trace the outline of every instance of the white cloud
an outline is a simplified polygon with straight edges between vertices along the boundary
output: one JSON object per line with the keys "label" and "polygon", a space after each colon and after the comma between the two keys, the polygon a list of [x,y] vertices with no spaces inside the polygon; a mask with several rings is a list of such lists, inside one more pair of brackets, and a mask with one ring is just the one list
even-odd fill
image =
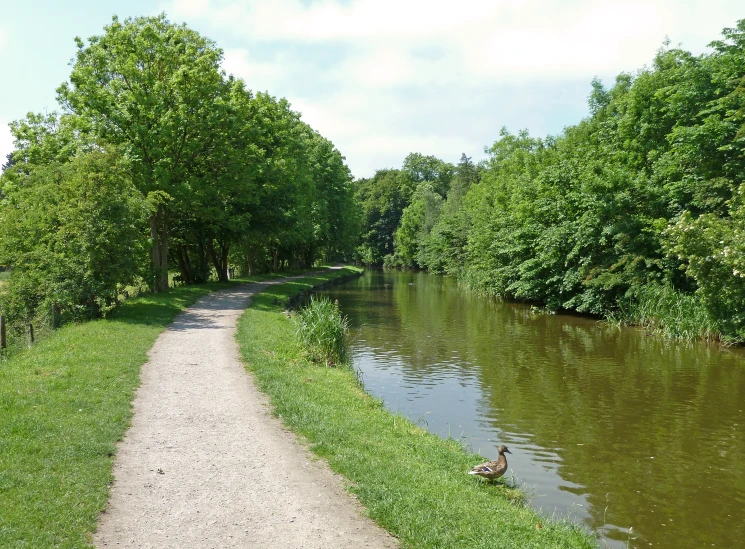
{"label": "white cloud", "polygon": [[475,156],[498,136],[499,127],[510,122],[511,131],[527,127],[534,133],[555,133],[585,115],[590,80],[597,74],[608,80],[624,70],[632,72],[651,62],[666,36],[701,54],[706,43],[717,38],[722,27],[735,25],[740,1],[719,0],[702,7],[694,0],[687,6],[680,0],[605,0],[571,2],[538,0],[263,0],[248,2],[236,0],[172,0],[166,10],[173,19],[206,24],[213,39],[226,32],[232,46],[225,51],[225,70],[244,78],[249,87],[288,98],[306,121],[338,145],[356,176],[371,175],[374,166],[388,166],[396,154],[399,162],[412,150],[458,159],[462,151]]}
{"label": "white cloud", "polygon": [[228,74],[232,74],[245,80],[251,88],[261,90],[270,90],[275,88],[285,79],[291,76],[292,70],[283,59],[281,55],[271,59],[263,60],[254,59],[247,50],[239,49],[225,49],[223,67]]}
{"label": "white cloud", "polygon": [[522,0],[510,1],[496,1],[462,0],[457,4],[450,1],[434,0],[417,1],[385,0],[360,0],[344,3],[331,0],[310,3],[299,0],[277,0],[247,3],[243,2],[213,2],[209,0],[174,0],[167,11],[179,16],[204,18],[228,27],[238,27],[249,32],[254,39],[305,41],[309,42],[348,39],[377,39],[393,36],[405,36],[416,38],[442,32],[456,25],[464,25],[482,20],[484,16],[524,4]]}
{"label": "white cloud", "polygon": [[251,3],[202,0],[174,0],[168,9],[179,17],[205,19],[216,27],[231,29],[255,43],[336,44],[340,47],[353,45],[357,51],[358,72],[372,80],[387,68],[382,79],[390,84],[399,83],[401,69],[405,68],[415,47],[436,46],[448,52],[446,69],[454,70],[460,62],[475,77],[499,79],[561,73],[577,74],[600,69],[607,71],[633,70],[650,61],[666,35],[674,36],[687,23],[680,18],[681,6],[672,0],[618,2],[612,1],[585,3],[547,2],[539,0],[482,1],[478,0],[449,1],[361,0],[346,3],[330,0],[309,3],[298,0],[278,0]]}

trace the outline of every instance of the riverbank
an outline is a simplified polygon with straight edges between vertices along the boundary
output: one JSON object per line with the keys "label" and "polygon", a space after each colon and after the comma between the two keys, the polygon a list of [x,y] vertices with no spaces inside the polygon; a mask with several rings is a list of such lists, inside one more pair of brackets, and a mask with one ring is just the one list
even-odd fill
{"label": "riverbank", "polygon": [[239,321],[237,338],[244,358],[262,391],[269,395],[275,412],[287,426],[306,439],[312,451],[348,480],[350,489],[366,507],[371,517],[401,540],[404,546],[422,548],[589,548],[596,547],[596,539],[582,527],[570,522],[546,520],[525,504],[522,492],[503,485],[489,486],[468,475],[468,469],[484,458],[467,452],[458,441],[440,439],[402,417],[386,411],[380,402],[364,392],[353,371],[343,368],[327,368],[307,363],[295,341],[295,323],[283,313],[284,304],[294,295],[332,277],[325,274],[269,288],[253,298],[252,305]]}
{"label": "riverbank", "polygon": [[585,312],[570,308],[550,307],[544,302],[537,299],[520,299],[510,294],[502,294],[472,278],[459,275],[449,275],[441,273],[431,273],[426,269],[414,268],[383,264],[375,267],[385,270],[424,272],[431,276],[452,277],[465,290],[492,298],[509,302],[531,305],[537,313],[564,314],[599,320],[615,326],[624,326],[640,328],[651,334],[673,340],[714,342],[727,346],[745,346],[745,336],[733,329],[731,320],[723,318],[715,318],[708,309],[700,295],[696,293],[683,293],[661,284],[649,284],[635,291],[633,295],[626,296],[614,303],[614,308],[604,314]]}

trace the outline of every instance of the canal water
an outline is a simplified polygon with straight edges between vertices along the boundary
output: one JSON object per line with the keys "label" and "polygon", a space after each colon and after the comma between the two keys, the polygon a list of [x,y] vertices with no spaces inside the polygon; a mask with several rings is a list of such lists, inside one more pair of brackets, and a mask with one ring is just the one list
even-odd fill
{"label": "canal water", "polygon": [[462,289],[451,279],[413,272],[369,271],[360,278],[322,292],[340,303],[341,310],[350,318],[354,338],[353,356],[368,392],[383,399],[389,409],[401,413],[438,435],[462,439],[472,450],[492,459],[499,443],[510,447],[508,475],[530,495],[533,506],[548,516],[566,517],[585,524],[600,536],[600,547],[679,549],[708,547],[745,548],[745,354],[742,349],[726,349],[700,343],[682,343],[648,335],[639,329],[613,327],[581,316],[534,314],[529,305],[501,302]]}

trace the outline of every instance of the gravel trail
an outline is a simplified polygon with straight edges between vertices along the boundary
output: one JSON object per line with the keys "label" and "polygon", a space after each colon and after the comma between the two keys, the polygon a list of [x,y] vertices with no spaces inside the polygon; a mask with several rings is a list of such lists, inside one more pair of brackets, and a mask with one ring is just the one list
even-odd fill
{"label": "gravel trail", "polygon": [[234,336],[237,319],[249,304],[251,295],[273,281],[248,285],[208,295],[183,313],[159,336],[141,373],[141,385],[135,397],[133,423],[119,447],[114,468],[115,479],[107,509],[101,514],[94,542],[97,547],[176,548],[216,548],[239,547],[264,548],[397,548],[397,541],[362,515],[361,506],[343,488],[341,480],[322,462],[316,461],[269,411],[267,398],[259,392],[240,361]]}

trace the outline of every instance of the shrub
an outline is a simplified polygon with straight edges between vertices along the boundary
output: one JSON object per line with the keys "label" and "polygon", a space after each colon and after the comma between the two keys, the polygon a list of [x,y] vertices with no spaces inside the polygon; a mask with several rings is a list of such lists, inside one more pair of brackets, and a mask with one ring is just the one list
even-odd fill
{"label": "shrub", "polygon": [[100,316],[116,305],[118,295],[124,286],[134,283],[143,273],[143,265],[147,264],[146,222],[148,211],[145,201],[132,185],[126,160],[114,151],[95,150],[78,156],[63,164],[54,163],[35,170],[22,185],[8,193],[0,208],[0,262],[12,266],[8,280],[4,285],[0,307],[11,320],[30,320],[53,305],[58,307],[63,320],[76,320]]}
{"label": "shrub", "polygon": [[327,298],[316,299],[312,296],[307,306],[299,310],[297,315],[298,323],[297,335],[299,341],[313,362],[323,363],[328,366],[344,364],[348,363],[348,342],[349,322],[348,318],[340,313],[337,301],[333,303]]}

